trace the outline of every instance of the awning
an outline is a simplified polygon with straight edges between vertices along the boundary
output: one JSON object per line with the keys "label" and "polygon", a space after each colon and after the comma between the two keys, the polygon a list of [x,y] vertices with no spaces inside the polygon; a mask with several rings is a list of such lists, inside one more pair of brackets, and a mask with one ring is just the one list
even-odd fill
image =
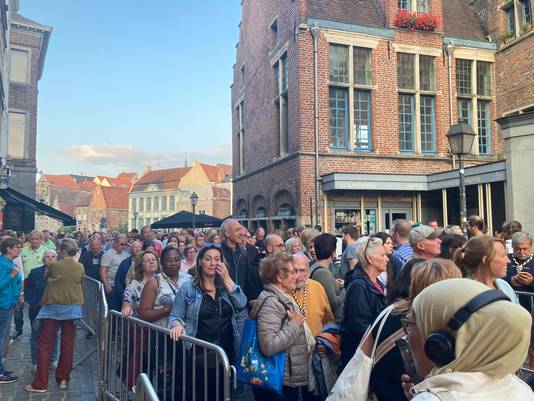
{"label": "awning", "polygon": [[[193,213],[186,211],[180,211],[180,212],[159,221],[155,223],[151,224],[151,228],[155,229],[170,228],[193,228]],[[204,214],[195,214],[195,228],[205,228],[218,227],[222,224],[222,220],[212,216]]]}
{"label": "awning", "polygon": [[35,200],[11,188],[0,188],[0,196],[5,200],[7,204],[20,204],[36,212],[41,213],[51,218],[59,221],[68,226],[76,226],[76,219],[44,203]]}

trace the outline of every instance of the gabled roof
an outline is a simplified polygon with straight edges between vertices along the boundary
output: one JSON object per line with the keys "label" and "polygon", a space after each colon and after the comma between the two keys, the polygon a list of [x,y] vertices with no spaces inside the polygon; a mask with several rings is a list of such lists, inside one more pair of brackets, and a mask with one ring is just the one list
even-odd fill
{"label": "gabled roof", "polygon": [[59,205],[59,210],[64,213],[70,216],[74,217],[75,215],[75,210],[76,206],[75,202],[64,200],[60,200],[58,201]]}
{"label": "gabled roof", "polygon": [[93,181],[84,181],[79,184],[80,188],[80,189],[91,192],[93,191],[96,185]]}
{"label": "gabled roof", "polygon": [[312,0],[308,0],[308,18],[312,18],[365,26],[380,28],[385,27],[385,22],[381,13],[374,1],[370,0],[361,1],[351,0],[330,0],[326,1]]}
{"label": "gabled roof", "polygon": [[45,31],[51,31],[52,27],[41,24],[35,21],[25,17],[21,16],[18,12],[14,11],[12,14],[12,22],[14,22],[26,25]]}
{"label": "gabled roof", "polygon": [[102,187],[101,188],[105,201],[106,207],[112,209],[128,209],[128,189],[124,188]]}
{"label": "gabled roof", "polygon": [[479,41],[485,41],[487,33],[482,21],[468,5],[466,0],[447,0],[443,2],[444,30],[446,36],[461,39],[465,39]]}
{"label": "gabled roof", "polygon": [[221,169],[215,166],[209,165],[203,163],[199,163],[200,166],[203,170],[208,178],[209,182],[221,182],[224,177]]}
{"label": "gabled roof", "polygon": [[44,174],[44,177],[49,184],[51,188],[60,189],[71,189],[76,190],[80,189],[80,186],[76,180],[72,176],[68,175],[62,175]]}
{"label": "gabled roof", "polygon": [[116,178],[120,180],[125,180],[132,181],[136,178],[137,174],[138,173],[126,172],[121,172]]}
{"label": "gabled roof", "polygon": [[162,189],[176,189],[179,185],[183,177],[190,171],[191,167],[182,167],[180,168],[175,168],[149,171],[142,176],[132,187],[131,191],[142,191],[151,184],[157,184]]}
{"label": "gabled roof", "polygon": [[232,166],[232,165],[223,164],[221,163],[217,163],[216,166],[222,170],[225,176],[231,177],[233,173]]}

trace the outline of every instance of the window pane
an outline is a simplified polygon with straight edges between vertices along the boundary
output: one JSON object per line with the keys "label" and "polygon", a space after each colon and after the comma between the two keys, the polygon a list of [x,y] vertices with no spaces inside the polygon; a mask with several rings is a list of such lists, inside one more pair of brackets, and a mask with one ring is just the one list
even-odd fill
{"label": "window pane", "polygon": [[458,99],[458,123],[466,123],[470,125],[472,124],[471,121],[471,100],[462,99]]}
{"label": "window pane", "polygon": [[354,138],[355,142],[354,147],[357,149],[370,149],[371,121],[370,115],[371,113],[370,98],[370,92],[356,90],[354,93]]}
{"label": "window pane", "polygon": [[398,80],[398,84],[399,88],[404,89],[415,89],[415,55],[402,53],[397,53],[397,58]]}
{"label": "window pane", "polygon": [[417,12],[420,13],[428,13],[428,0],[417,0]]}
{"label": "window pane", "polygon": [[11,50],[10,76],[10,80],[13,81],[23,83],[28,83],[28,65],[29,53],[26,51],[15,49]]}
{"label": "window pane", "polygon": [[144,207],[145,201],[144,203],[144,198],[139,198],[139,211],[144,211]]}
{"label": "window pane", "polygon": [[434,57],[428,56],[420,56],[419,59],[420,89],[427,91],[435,91],[435,82],[434,61]]}
{"label": "window pane", "polygon": [[340,82],[347,83],[349,79],[348,74],[348,70],[349,50],[347,46],[334,45],[330,45],[329,50],[329,80],[333,82]]}
{"label": "window pane", "polygon": [[347,146],[348,123],[348,104],[347,97],[348,93],[346,89],[334,88],[330,88],[329,93],[329,107],[330,111],[329,134],[329,143],[331,147],[344,148]]}
{"label": "window pane", "polygon": [[490,127],[491,121],[490,104],[492,103],[485,101],[478,101],[478,132],[479,154],[491,154],[491,144]]}
{"label": "window pane", "polygon": [[458,59],[456,61],[456,82],[457,90],[458,94],[464,95],[468,95],[472,94],[471,73],[472,63],[470,60]]}
{"label": "window pane", "polygon": [[521,0],[521,6],[522,12],[521,19],[523,24],[532,24],[532,14],[530,0]]}
{"label": "window pane", "polygon": [[435,101],[434,97],[428,96],[421,96],[420,107],[421,129],[421,152],[435,152]]}
{"label": "window pane", "polygon": [[400,145],[400,150],[413,152],[414,148],[413,138],[414,130],[413,122],[414,118],[414,95],[399,95],[399,123]]}
{"label": "window pane", "polygon": [[279,118],[280,124],[280,156],[284,155],[288,153],[288,112],[287,97],[287,93],[280,97],[279,107],[280,119]]}
{"label": "window pane", "polygon": [[398,0],[398,8],[402,10],[410,10],[410,5],[411,1],[409,0]]}
{"label": "window pane", "polygon": [[280,59],[276,66],[275,65],[275,70],[277,75],[278,83],[278,96],[282,93],[287,90],[288,81],[287,78],[287,57],[285,53]]}
{"label": "window pane", "polygon": [[25,133],[26,129],[26,116],[24,113],[20,113],[10,112],[8,116],[8,156],[16,158],[24,158],[25,154],[25,147],[26,137]]}
{"label": "window pane", "polygon": [[506,27],[508,32],[515,32],[515,11],[514,7],[511,7],[506,10]]}
{"label": "window pane", "polygon": [[485,62],[477,61],[477,94],[481,96],[492,96],[492,86],[491,67],[491,63]]}
{"label": "window pane", "polygon": [[155,197],[154,200],[154,211],[159,211],[159,197]]}
{"label": "window pane", "polygon": [[137,198],[134,198],[130,201],[132,201],[132,212],[136,212],[137,210]]}
{"label": "window pane", "polygon": [[167,198],[166,196],[162,196],[161,201],[161,210],[163,211],[167,211]]}
{"label": "window pane", "polygon": [[176,208],[175,200],[175,196],[173,195],[172,194],[169,198],[169,209],[170,211],[174,211]]}
{"label": "window pane", "polygon": [[151,211],[152,209],[152,198],[146,198],[146,211]]}
{"label": "window pane", "polygon": [[356,47],[353,48],[354,68],[354,79],[356,84],[369,85],[371,84],[371,49]]}

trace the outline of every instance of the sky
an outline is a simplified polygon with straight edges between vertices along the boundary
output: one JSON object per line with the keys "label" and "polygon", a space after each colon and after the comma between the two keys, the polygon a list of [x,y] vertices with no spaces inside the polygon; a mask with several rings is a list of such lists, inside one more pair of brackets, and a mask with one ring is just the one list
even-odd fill
{"label": "sky", "polygon": [[231,111],[230,88],[241,12],[239,0],[20,0],[21,15],[53,28],[46,59],[43,77],[39,83],[37,145],[37,163],[39,171],[58,174],[115,175],[123,171],[142,172],[146,165],[154,169],[183,166],[186,155],[189,165],[195,160],[211,163],[231,163]]}

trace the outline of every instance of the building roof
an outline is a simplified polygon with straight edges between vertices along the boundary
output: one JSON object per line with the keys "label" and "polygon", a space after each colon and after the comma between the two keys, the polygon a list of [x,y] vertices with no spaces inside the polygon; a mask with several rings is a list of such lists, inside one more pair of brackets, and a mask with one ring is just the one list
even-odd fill
{"label": "building roof", "polygon": [[445,35],[449,37],[479,41],[484,41],[488,33],[483,24],[483,22],[468,5],[466,0],[447,0],[443,2],[443,14]]}
{"label": "building roof", "polygon": [[66,200],[58,200],[59,206],[59,210],[64,213],[72,217],[76,216],[75,215],[75,212],[76,206],[75,202]]}
{"label": "building roof", "polygon": [[88,206],[90,203],[92,195],[91,193],[80,192],[78,195],[78,201],[76,205],[77,206]]}
{"label": "building roof", "polygon": [[93,191],[96,185],[93,181],[84,181],[79,184],[80,189],[91,192]]}
{"label": "building roof", "polygon": [[105,199],[106,207],[112,209],[128,209],[128,188],[101,187],[102,192]]}
{"label": "building roof", "polygon": [[137,177],[137,173],[127,172],[121,172],[116,178],[120,180],[124,180],[133,181]]}
{"label": "building roof", "polygon": [[223,164],[221,163],[217,163],[216,166],[222,170],[225,176],[231,177],[233,173],[232,166],[232,165]]}
{"label": "building roof", "polygon": [[45,31],[51,31],[52,27],[45,25],[39,23],[35,21],[28,18],[24,17],[17,12],[15,10],[12,14],[12,22],[16,22],[17,23],[26,25],[35,28]]}
{"label": "building roof", "polygon": [[360,25],[380,28],[385,26],[385,22],[381,12],[373,0],[360,1],[352,0],[332,0],[326,1],[308,0],[308,18],[322,19],[350,24]]}
{"label": "building roof", "polygon": [[44,174],[44,177],[49,184],[51,188],[62,189],[72,189],[76,190],[80,189],[80,186],[76,180],[72,176],[68,175],[62,175]]}
{"label": "building roof", "polygon": [[157,170],[152,170],[145,173],[133,186],[131,190],[134,191],[142,191],[151,184],[156,184],[162,189],[174,189],[178,187],[182,178],[190,171],[191,167],[182,167],[180,168],[176,168]]}

